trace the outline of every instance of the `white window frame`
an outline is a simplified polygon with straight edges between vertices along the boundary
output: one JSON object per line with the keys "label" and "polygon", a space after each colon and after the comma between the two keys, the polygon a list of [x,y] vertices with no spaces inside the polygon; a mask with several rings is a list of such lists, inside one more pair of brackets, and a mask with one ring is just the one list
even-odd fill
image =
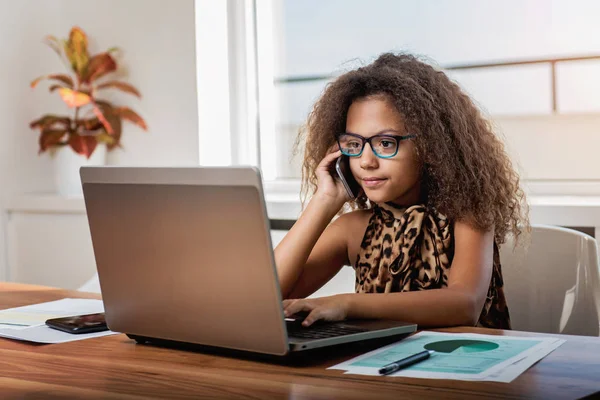
{"label": "white window frame", "polygon": [[[230,53],[230,97],[238,101],[231,104],[232,134],[238,144],[233,162],[239,164],[250,163],[261,168],[264,181],[269,183],[269,187],[278,187],[276,164],[276,145],[274,117],[276,111],[275,102],[274,71],[275,54],[276,48],[274,33],[274,22],[280,21],[273,16],[281,11],[283,3],[279,0],[228,0],[230,35],[229,43]],[[283,187],[275,189],[281,191]]]}
{"label": "white window frame", "polygon": [[[199,108],[200,165],[252,165],[262,167],[264,181],[275,180],[275,172],[270,170],[273,160],[262,152],[272,152],[272,145],[266,143],[275,136],[269,122],[269,108],[272,104],[272,49],[269,45],[273,34],[269,32],[272,16],[269,0],[230,0],[224,1],[196,0],[197,47]],[[257,37],[265,44],[259,48]],[[258,32],[258,26],[264,22],[264,26]],[[262,23],[256,24],[258,18]]]}
{"label": "white window frame", "polygon": [[202,165],[210,166],[229,165],[233,162],[231,147],[232,140],[230,123],[231,117],[229,104],[230,100],[229,94],[230,88],[228,43],[229,39],[227,22],[228,18],[227,2],[204,0],[195,0],[196,52],[198,102],[199,160]]}
{"label": "white window frame", "polygon": [[258,130],[258,95],[256,59],[256,42],[254,32],[254,0],[229,0],[225,1],[203,0],[195,0],[198,108],[199,144],[199,164],[206,166],[245,165],[260,166]]}
{"label": "white window frame", "polygon": [[228,18],[229,79],[230,117],[231,136],[233,144],[232,149],[232,164],[260,166],[260,156],[258,94],[256,46],[255,29],[254,0],[227,0]]}
{"label": "white window frame", "polygon": [[273,117],[275,112],[273,70],[274,56],[273,35],[274,7],[282,7],[281,0],[229,0],[225,1],[195,0],[196,16],[197,85],[199,96],[199,164],[207,166],[234,165],[253,165],[261,168],[270,219],[296,219],[300,212],[300,179],[276,179],[276,153],[275,130]]}

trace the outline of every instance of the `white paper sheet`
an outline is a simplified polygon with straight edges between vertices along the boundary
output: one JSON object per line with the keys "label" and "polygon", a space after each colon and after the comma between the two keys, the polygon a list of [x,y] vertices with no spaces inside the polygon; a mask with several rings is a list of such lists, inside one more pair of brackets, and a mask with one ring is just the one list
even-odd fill
{"label": "white paper sheet", "polygon": [[450,341],[474,341],[487,348],[480,349],[458,346],[455,351],[443,352],[436,352],[429,359],[397,372],[388,376],[467,380],[484,380],[504,382],[510,382],[539,360],[561,345],[565,340],[548,337],[528,337],[446,333],[434,332],[421,332],[397,343],[370,352],[329,368],[345,370],[349,374],[355,374],[379,376],[378,370],[381,366],[429,348],[432,344]]}
{"label": "white paper sheet", "polygon": [[47,319],[70,316],[99,313],[104,311],[102,300],[92,299],[84,299],[66,298],[60,300],[36,304],[15,308],[0,310],[0,325],[31,326],[44,324]]}
{"label": "white paper sheet", "polygon": [[518,361],[509,368],[505,368],[504,370],[482,379],[486,381],[492,381],[508,383],[511,382],[520,375],[537,362],[549,354],[564,343],[566,340],[557,340],[552,344],[550,344],[546,347],[539,350],[535,353]]}
{"label": "white paper sheet", "polygon": [[25,341],[48,344],[55,343],[62,343],[110,335],[117,332],[107,331],[84,334],[73,334],[50,328],[45,325],[46,320],[52,318],[99,313],[104,311],[102,300],[88,299],[78,299],[66,298],[60,300],[4,310],[0,310],[0,337]]}
{"label": "white paper sheet", "polygon": [[118,332],[106,331],[83,334],[73,334],[50,328],[45,325],[38,325],[25,328],[26,329],[0,329],[0,337],[31,342],[47,344],[53,344],[70,342],[115,334]]}
{"label": "white paper sheet", "polygon": [[28,325],[24,325],[6,324],[0,324],[0,329],[9,329],[16,330],[25,329],[29,327]]}

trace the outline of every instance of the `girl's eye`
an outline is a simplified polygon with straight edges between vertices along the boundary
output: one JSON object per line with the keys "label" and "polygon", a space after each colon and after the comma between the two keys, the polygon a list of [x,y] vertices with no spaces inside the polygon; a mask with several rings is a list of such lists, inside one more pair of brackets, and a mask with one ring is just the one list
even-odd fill
{"label": "girl's eye", "polygon": [[361,143],[359,142],[349,142],[348,145],[348,147],[353,148],[359,148],[361,147]]}
{"label": "girl's eye", "polygon": [[392,141],[386,140],[382,140],[380,144],[381,146],[385,148],[392,147],[394,143]]}

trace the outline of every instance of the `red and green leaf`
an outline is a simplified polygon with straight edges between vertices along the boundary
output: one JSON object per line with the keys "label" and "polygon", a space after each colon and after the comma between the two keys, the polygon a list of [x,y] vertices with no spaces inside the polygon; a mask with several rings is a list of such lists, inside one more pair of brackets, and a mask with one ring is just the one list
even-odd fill
{"label": "red and green leaf", "polygon": [[108,119],[107,120],[106,114],[108,114],[108,112],[105,107],[104,107],[98,104],[100,103],[95,103],[93,108],[93,112],[104,127],[108,134],[113,134],[114,131],[112,126]]}
{"label": "red and green leaf", "polygon": [[82,119],[78,119],[76,123],[77,127],[77,129],[80,129],[89,132],[97,131],[98,130],[103,129],[103,125],[97,117],[93,117],[93,118]]}
{"label": "red and green leaf", "polygon": [[107,129],[107,133],[114,138],[114,142],[108,144],[109,151],[115,147],[120,146],[120,142],[122,131],[122,124],[121,117],[118,115],[117,110],[112,104],[106,101],[102,100],[98,100],[96,104],[101,111],[107,122],[110,125],[111,129],[109,132]]}
{"label": "red and green leaf", "polygon": [[59,94],[64,102],[71,108],[80,107],[88,104],[92,102],[92,98],[87,94],[80,91],[76,91],[68,88],[60,88],[58,90]]}
{"label": "red and green leaf", "polygon": [[53,85],[49,87],[48,90],[51,93],[58,89],[61,89],[65,87],[61,85]]}
{"label": "red and green leaf", "polygon": [[76,54],[83,55],[88,55],[88,48],[87,50],[88,42],[87,36],[81,28],[77,27],[72,27],[69,37],[70,46],[74,50]]}
{"label": "red and green leaf", "polygon": [[114,88],[118,89],[127,93],[133,94],[134,95],[138,97],[141,97],[141,95],[137,89],[133,86],[127,83],[119,81],[110,81],[104,83],[97,86],[97,89]]}
{"label": "red and green leaf", "polygon": [[117,115],[124,119],[134,123],[144,130],[147,130],[147,125],[144,119],[131,109],[127,107],[119,107],[115,109]]}
{"label": "red and green leaf", "polygon": [[77,73],[79,77],[83,76],[88,65],[89,59],[89,55],[87,47],[88,45],[87,35],[79,27],[73,27],[71,30],[68,41],[64,44],[65,53],[72,67],[73,71]]}
{"label": "red and green leaf", "polygon": [[49,129],[61,129],[65,130],[68,129],[71,123],[71,119],[69,117],[47,114],[38,119],[31,122],[29,127],[32,129],[36,129],[38,128],[42,130]]}
{"label": "red and green leaf", "polygon": [[67,134],[67,130],[61,130],[47,129],[40,132],[39,142],[40,148],[39,152],[41,153],[45,151],[50,147],[58,145],[62,141],[63,137]]}
{"label": "red and green leaf", "polygon": [[58,85],[54,84],[56,85],[51,85],[49,88],[49,92],[52,92],[58,89],[64,88],[64,86],[60,85]]}
{"label": "red and green leaf", "polygon": [[59,57],[63,58],[62,47],[61,42],[55,37],[51,35],[49,35],[45,37],[45,43],[55,51]]}
{"label": "red and green leaf", "polygon": [[67,75],[61,74],[50,74],[52,75],[47,75],[36,78],[33,82],[32,80],[31,85],[30,83],[31,88],[35,88],[40,81],[46,79],[57,80],[61,82],[67,86],[69,88],[73,88],[73,81],[71,77]]}
{"label": "red and green leaf", "polygon": [[71,147],[76,153],[81,154],[89,158],[95,149],[98,143],[95,136],[91,135],[84,135],[72,134],[69,138],[68,143]]}
{"label": "red and green leaf", "polygon": [[[106,144],[108,149],[111,149],[118,145],[118,138],[114,135],[110,135],[104,131],[101,132],[95,136],[98,142],[101,143]],[[119,133],[119,137],[120,139],[120,135]]]}
{"label": "red and green leaf", "polygon": [[118,146],[120,147],[120,144],[122,132],[122,124],[121,120],[115,113],[107,115],[113,129],[113,133],[109,136],[114,139],[112,142],[107,144],[107,149],[110,150]]}
{"label": "red and green leaf", "polygon": [[82,82],[86,83],[90,83],[109,73],[116,71],[117,65],[114,59],[110,54],[105,52],[106,53],[101,53],[91,58],[87,67],[86,73],[82,77]]}
{"label": "red and green leaf", "polygon": [[116,118],[113,113],[112,117],[108,111],[106,113],[108,117],[107,119],[113,128],[116,134],[111,135],[107,133],[103,125],[97,117],[77,120],[76,132],[83,136],[94,136],[99,143],[105,144],[110,148],[117,144],[119,138],[121,133],[121,126],[120,121],[113,121],[112,118]]}

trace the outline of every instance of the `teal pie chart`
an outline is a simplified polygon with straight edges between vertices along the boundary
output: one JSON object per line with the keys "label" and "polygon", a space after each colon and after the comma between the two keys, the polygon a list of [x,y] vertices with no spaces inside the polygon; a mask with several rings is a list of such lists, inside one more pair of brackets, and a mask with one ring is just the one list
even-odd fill
{"label": "teal pie chart", "polygon": [[427,350],[432,350],[441,353],[452,353],[456,351],[459,352],[470,353],[490,351],[500,347],[497,343],[479,340],[472,340],[466,339],[464,340],[451,340],[437,341],[429,343],[423,347]]}

